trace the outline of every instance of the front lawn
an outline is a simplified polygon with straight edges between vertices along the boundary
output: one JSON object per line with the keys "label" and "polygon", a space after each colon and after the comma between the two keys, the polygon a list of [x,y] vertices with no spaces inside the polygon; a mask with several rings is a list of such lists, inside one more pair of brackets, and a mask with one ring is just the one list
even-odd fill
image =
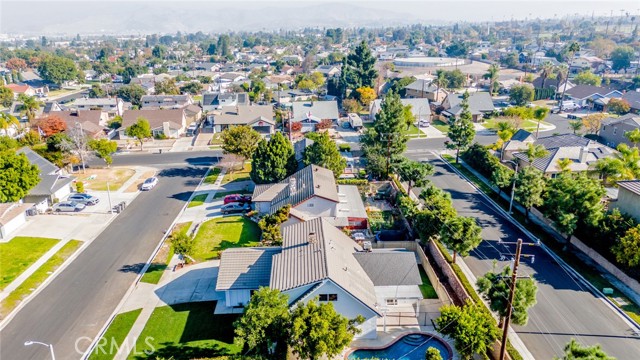
{"label": "front lawn", "polygon": [[78,181],[83,181],[85,189],[97,191],[107,191],[107,181],[109,184],[109,190],[113,192],[117,190],[136,173],[133,169],[125,168],[108,168],[100,169],[96,168],[94,169],[90,168],[85,170],[87,172],[77,174]]}
{"label": "front lawn", "polygon": [[250,180],[251,164],[250,162],[246,162],[242,170],[236,170],[232,171],[228,169],[223,179],[222,184],[226,184],[228,183],[241,181]]}
{"label": "front lawn", "polygon": [[188,206],[188,208],[203,205],[208,195],[208,193],[202,193],[204,194],[199,194],[194,196],[191,200]]}
{"label": "front lawn", "polygon": [[191,226],[192,222],[177,223],[172,231],[171,235],[167,239],[158,252],[147,269],[144,275],[142,276],[140,281],[146,283],[157,284],[160,280],[169,263],[174,255],[174,251],[170,241],[171,236],[177,233],[186,233]]}
{"label": "front lawn", "polygon": [[413,124],[411,124],[409,128],[408,130],[407,128],[406,134],[410,136],[417,136],[421,134],[422,132]]}
{"label": "front lawn", "polygon": [[161,359],[184,360],[214,357],[220,355],[231,355],[240,353],[241,348],[233,343],[234,333],[233,323],[239,315],[232,314],[224,315],[214,315],[215,301],[210,302],[198,302],[159,307],[154,310],[138,339],[133,351],[129,355],[128,360]]}
{"label": "front lawn", "polygon": [[55,245],[59,240],[55,239],[35,237],[15,237],[7,243],[0,243],[0,291],[8,285],[17,277]]}
{"label": "front lawn", "polygon": [[[526,119],[521,122],[520,128],[529,131],[535,131],[538,125],[537,120]],[[496,119],[490,119],[481,124],[486,128],[492,130],[497,131],[498,128],[497,123],[503,120]],[[551,126],[553,125],[547,122],[541,121],[540,124],[541,128],[544,128],[546,126]]]}
{"label": "front lawn", "polygon": [[0,318],[4,318],[29,295],[36,289],[72,255],[73,255],[82,244],[82,242],[77,240],[70,240],[63,246],[50,258],[5,298],[0,302]]}
{"label": "front lawn", "polygon": [[432,126],[433,126],[437,129],[443,133],[447,134],[449,130],[449,126],[447,123],[440,120],[435,120],[432,122]]}
{"label": "front lawn", "polygon": [[204,261],[219,258],[220,252],[228,248],[258,246],[261,232],[257,224],[241,216],[230,216],[226,217],[216,218],[205,222],[201,225],[196,235],[193,256],[197,261]]}
{"label": "front lawn", "polygon": [[[112,360],[117,353],[118,349],[115,345],[121,346],[134,324],[142,310],[141,308],[127,312],[118,314],[111,323],[106,331],[98,342],[96,347],[89,357],[88,360]],[[134,344],[126,344],[126,346],[131,346]]]}
{"label": "front lawn", "polygon": [[219,167],[214,167],[208,174],[205,178],[204,181],[204,183],[209,184],[214,184],[217,178],[221,172],[221,168]]}

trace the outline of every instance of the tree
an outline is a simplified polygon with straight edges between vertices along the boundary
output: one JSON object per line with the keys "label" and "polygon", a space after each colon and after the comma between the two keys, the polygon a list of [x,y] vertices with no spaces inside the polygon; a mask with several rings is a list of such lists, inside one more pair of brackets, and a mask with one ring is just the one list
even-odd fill
{"label": "tree", "polygon": [[462,359],[467,360],[473,359],[475,354],[485,355],[499,337],[499,331],[495,324],[495,321],[489,312],[482,308],[482,304],[474,304],[469,300],[464,306],[460,307],[453,305],[446,305],[440,308],[440,316],[435,320],[436,330],[442,334],[447,335],[454,339],[455,347]]}
{"label": "tree", "polygon": [[393,93],[387,93],[382,103],[381,109],[376,116],[376,120],[373,127],[366,130],[361,139],[364,154],[367,160],[367,172],[384,178],[388,177],[390,167],[406,149],[407,138],[405,134],[406,130],[406,126],[403,114],[403,106],[399,96]]}
{"label": "tree", "polygon": [[619,152],[614,155],[614,159],[618,161],[619,163],[620,174],[619,175],[622,180],[631,180],[640,178],[640,149],[636,148],[630,148],[627,144],[622,143],[617,146],[616,150]]}
{"label": "tree", "polygon": [[570,167],[573,162],[573,160],[569,158],[561,158],[556,161],[557,168],[558,167],[562,173],[563,172],[571,171]]}
{"label": "tree", "polygon": [[451,143],[447,146],[456,150],[456,163],[458,163],[460,150],[468,147],[472,142],[475,136],[475,129],[472,120],[472,115],[469,109],[469,105],[468,101],[469,95],[465,90],[461,104],[462,110],[458,117],[454,116],[450,118],[448,136],[451,141]]}
{"label": "tree", "polygon": [[12,90],[4,86],[0,86],[0,105],[6,107],[10,107],[14,99],[14,94]]}
{"label": "tree", "polygon": [[6,136],[7,134],[8,136],[8,131],[11,126],[16,126],[16,127],[20,125],[19,120],[14,116],[8,113],[1,112],[0,115],[0,129],[4,130]]}
{"label": "tree", "polygon": [[513,172],[508,168],[504,166],[499,165],[495,166],[491,175],[491,181],[494,185],[498,187],[499,191],[499,195],[501,195],[501,192],[509,186],[511,185],[514,180],[514,176]]}
{"label": "tree", "polygon": [[457,254],[463,256],[467,256],[469,252],[477,247],[482,240],[481,233],[481,229],[477,224],[475,218],[458,216],[447,221],[441,229],[440,234],[441,241],[449,247],[453,252],[453,262],[455,263]]}
{"label": "tree", "polygon": [[375,100],[376,98],[376,94],[375,92],[372,88],[368,87],[361,87],[356,89],[357,96],[358,100],[362,103],[362,105],[368,108],[371,102]]}
{"label": "tree", "polygon": [[549,182],[544,197],[544,212],[547,217],[554,222],[559,231],[567,234],[567,240],[569,240],[579,224],[588,225],[594,225],[603,215],[603,209],[602,198],[606,193],[603,187],[597,180],[588,178],[584,173],[576,175],[569,173],[562,173]]}
{"label": "tree", "polygon": [[608,106],[608,110],[613,113],[615,114],[622,115],[627,114],[630,110],[630,105],[626,100],[622,99],[612,98],[609,102]]}
{"label": "tree", "polygon": [[360,105],[358,101],[355,99],[344,99],[342,102],[342,106],[344,110],[348,113],[352,113],[356,112],[360,109]]}
{"label": "tree", "polygon": [[529,166],[530,167],[532,166],[534,161],[539,158],[543,158],[549,155],[549,151],[543,146],[539,144],[535,144],[529,143],[526,150],[525,151],[525,156],[526,154],[528,160]]}
{"label": "tree", "polygon": [[176,254],[182,255],[188,258],[192,255],[195,249],[195,239],[186,233],[181,231],[176,233],[171,236],[171,244]]}
{"label": "tree", "polygon": [[570,127],[573,131],[573,134],[575,134],[580,130],[582,129],[584,125],[582,121],[580,120],[573,120],[575,121],[570,121],[568,122]]}
{"label": "tree", "polygon": [[637,225],[627,231],[624,236],[617,240],[617,244],[612,248],[612,252],[616,257],[616,261],[629,267],[635,267],[640,265],[640,225]]}
{"label": "tree", "polygon": [[41,103],[36,97],[32,96],[28,96],[22,93],[17,99],[22,102],[22,105],[20,113],[22,116],[26,116],[31,123],[36,117],[36,112],[39,110]]}
{"label": "tree", "polygon": [[575,339],[571,339],[570,343],[567,343],[564,349],[564,356],[561,358],[555,357],[554,360],[617,360],[613,357],[609,356],[601,349],[600,345],[590,346],[585,346],[578,343]]}
{"label": "tree", "polygon": [[19,142],[16,140],[8,136],[2,135],[4,136],[0,136],[0,152],[4,152],[5,150],[16,149],[20,146]]}
{"label": "tree", "polygon": [[535,93],[534,89],[529,85],[513,85],[510,90],[510,100],[518,106],[523,106],[532,101],[533,101]]}
{"label": "tree", "polygon": [[159,59],[163,59],[165,56],[166,51],[166,47],[161,45],[156,45],[152,50],[152,56]]}
{"label": "tree", "polygon": [[594,113],[596,114],[591,114],[584,117],[582,119],[583,124],[585,128],[589,133],[596,134],[599,132],[601,126],[602,120],[603,120],[607,117],[605,114],[601,113]]}
{"label": "tree", "polygon": [[175,80],[173,79],[165,79],[167,80],[160,81],[155,83],[154,87],[156,94],[172,95],[176,95],[180,94],[180,91],[176,84]]}
{"label": "tree", "polygon": [[595,74],[593,74],[590,70],[586,70],[579,73],[579,74],[574,77],[573,82],[576,84],[581,84],[595,86],[600,86],[602,82],[602,78]]}
{"label": "tree", "polygon": [[634,130],[625,132],[624,136],[633,144],[633,146],[637,148],[639,143],[640,143],[640,128],[635,128]]}
{"label": "tree", "polygon": [[542,64],[541,69],[540,77],[543,79],[542,80],[541,88],[545,89],[545,83],[547,78],[548,78],[554,73],[555,69],[555,68],[551,62],[547,61],[546,61]]}
{"label": "tree", "polygon": [[569,65],[565,67],[563,63],[558,69],[559,70],[558,75],[558,84],[560,84],[562,79],[564,83],[562,94],[558,100],[559,108],[560,113],[563,109],[563,104],[562,100],[565,98],[565,94],[568,82],[567,80],[573,57],[576,51],[580,51],[580,45],[576,42],[572,42],[567,48],[567,55],[570,60]]}
{"label": "tree", "polygon": [[537,106],[533,109],[533,110],[532,114],[534,119],[538,120],[537,121],[536,134],[536,138],[538,137],[540,122],[545,118],[546,118],[550,111],[550,109],[545,107]]}
{"label": "tree", "polygon": [[492,94],[494,93],[494,85],[497,80],[498,80],[499,70],[500,70],[499,65],[495,64],[492,64],[489,68],[487,73],[482,76],[486,79],[489,80],[489,93]]}
{"label": "tree", "polygon": [[432,175],[434,170],[433,166],[429,163],[412,160],[404,158],[394,166],[397,173],[403,181],[407,181],[408,185],[407,193],[410,193],[412,188],[415,186],[419,187],[423,187],[429,184],[428,176]]}
{"label": "tree", "polygon": [[619,159],[606,157],[596,161],[596,162],[593,166],[593,170],[598,174],[599,178],[601,178],[604,186],[609,185],[609,178],[614,177],[619,177],[623,170],[622,168],[623,166]]}
{"label": "tree", "polygon": [[448,57],[465,57],[467,54],[469,50],[469,45],[466,43],[462,41],[456,40],[444,49]]}
{"label": "tree", "polygon": [[[502,327],[508,311],[509,303],[509,295],[512,282],[511,276],[511,269],[507,265],[501,272],[497,273],[494,270],[477,279],[477,284],[478,290],[489,303],[490,309],[499,315],[499,327]],[[514,324],[523,326],[527,324],[528,320],[528,309],[536,304],[537,285],[533,279],[529,278],[525,279],[517,279],[512,306],[511,320]]]}
{"label": "tree", "polygon": [[353,90],[362,87],[367,87],[374,88],[378,73],[375,67],[376,60],[371,51],[364,40],[354,48],[353,52],[349,53],[343,60],[343,64],[339,81],[339,92],[341,98],[346,98],[346,90]]}
{"label": "tree", "polygon": [[293,147],[290,141],[284,137],[282,133],[276,132],[268,142],[264,139],[260,141],[252,157],[252,169],[250,175],[252,180],[258,184],[263,184],[274,183],[282,180],[296,171],[297,167],[297,161],[296,161]]}
{"label": "tree", "polygon": [[314,141],[314,143],[305,149],[303,155],[303,163],[306,165],[314,164],[331,170],[337,179],[343,172],[347,164],[346,159],[342,157],[336,144],[329,136],[328,132],[322,132]]}
{"label": "tree", "polygon": [[88,94],[90,98],[101,98],[105,96],[106,94],[99,84],[93,84],[90,89]]}
{"label": "tree", "polygon": [[24,154],[19,154],[12,150],[0,151],[0,203],[14,202],[18,201],[27,195],[29,191],[33,188],[40,182],[39,169],[36,165],[32,165]]}
{"label": "tree", "polygon": [[450,194],[430,184],[421,191],[420,197],[424,202],[424,208],[415,214],[413,224],[415,230],[423,242],[428,242],[431,238],[440,234],[440,231],[444,224],[457,216],[457,212],[452,204]]}
{"label": "tree", "polygon": [[56,115],[49,115],[39,119],[36,124],[42,133],[47,137],[57,133],[64,132],[67,128],[67,124],[63,119]]}
{"label": "tree", "polygon": [[51,81],[59,85],[66,81],[75,80],[78,76],[78,71],[74,62],[69,58],[51,55],[48,55],[41,58],[38,67],[38,73],[43,79]]}
{"label": "tree", "polygon": [[133,124],[125,129],[125,135],[127,136],[136,138],[139,141],[142,151],[143,147],[143,143],[144,139],[150,138],[152,135],[151,129],[148,120],[143,117],[138,117],[136,123]]}
{"label": "tree", "polygon": [[117,143],[114,141],[106,139],[92,139],[88,144],[91,149],[95,151],[96,155],[100,158],[104,160],[108,167],[112,164],[112,159],[111,155],[117,151]]}
{"label": "tree", "polygon": [[436,85],[436,100],[440,101],[439,100],[439,96],[440,88],[447,88],[448,86],[448,80],[444,71],[440,69],[436,71],[436,77],[432,82],[433,85]]}
{"label": "tree", "polygon": [[222,148],[225,153],[235,154],[241,156],[243,160],[243,165],[246,160],[252,157],[258,145],[258,143],[262,138],[258,132],[249,126],[235,126],[227,129],[222,132]]}
{"label": "tree", "polygon": [[437,348],[433,347],[429,347],[426,352],[425,356],[425,360],[443,360],[442,356],[440,352]]}
{"label": "tree", "polygon": [[294,353],[300,358],[304,359],[317,360],[324,357],[331,358],[341,353],[345,347],[351,343],[354,335],[361,331],[355,326],[365,320],[362,316],[350,320],[336,312],[331,302],[321,303],[312,300],[305,303],[299,303],[293,310],[291,314],[290,336],[289,343]]}
{"label": "tree", "polygon": [[19,72],[23,71],[27,69],[27,64],[24,59],[14,57],[7,60],[5,64],[6,68],[10,70],[14,70]]}
{"label": "tree", "polygon": [[194,81],[185,84],[180,87],[179,91],[183,93],[187,93],[192,94],[194,95],[199,93],[202,89],[202,84],[198,82]]}
{"label": "tree", "polygon": [[286,344],[289,332],[290,316],[288,302],[288,296],[275,289],[271,289],[268,287],[262,287],[253,293],[249,302],[244,308],[243,315],[234,322],[235,334],[235,343],[245,349],[247,354],[253,354],[267,358],[274,355],[269,351],[277,343],[276,352],[278,354],[286,353]]}
{"label": "tree", "polygon": [[140,107],[141,105],[141,100],[142,96],[146,95],[146,90],[141,86],[137,84],[131,84],[124,86],[120,87],[117,92],[118,96],[122,98],[123,100],[131,102],[134,105]]}
{"label": "tree", "polygon": [[627,68],[630,66],[631,62],[634,58],[634,49],[629,46],[621,46],[614,49],[611,53],[610,58],[612,62],[612,70],[616,71],[623,70],[626,72]]}

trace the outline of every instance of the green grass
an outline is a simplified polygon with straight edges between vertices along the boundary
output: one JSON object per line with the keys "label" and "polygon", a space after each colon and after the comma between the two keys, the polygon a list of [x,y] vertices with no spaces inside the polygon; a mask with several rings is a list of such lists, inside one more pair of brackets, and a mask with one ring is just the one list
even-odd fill
{"label": "green grass", "polygon": [[210,145],[219,146],[220,146],[223,144],[222,135],[221,133],[215,133],[210,141]]}
{"label": "green grass", "polygon": [[448,133],[449,129],[449,125],[446,123],[440,120],[434,120],[432,123],[433,126],[437,129],[443,133]]}
{"label": "green grass", "polygon": [[250,193],[248,193],[241,191],[226,191],[224,192],[218,192],[214,195],[214,199],[218,199],[223,198],[228,195],[237,194],[246,195],[250,195]]}
{"label": "green grass", "polygon": [[[140,281],[145,283],[158,284],[162,276],[174,254],[174,250],[170,243],[169,236],[165,243],[161,249],[156,255],[152,262],[143,275]],[[185,222],[183,223],[178,223],[174,228],[171,235],[179,232],[182,233],[186,233],[193,222]]]}
{"label": "green grass", "polygon": [[[77,240],[70,240],[21,284],[4,299],[0,304],[0,317],[4,318],[23,300],[42,284],[49,276],[73,254],[75,253],[82,244],[82,242]],[[5,263],[3,262],[3,268]]]}
{"label": "green grass", "polygon": [[374,122],[363,122],[363,127],[367,129],[375,127],[374,126]]}
{"label": "green grass", "polygon": [[394,224],[394,219],[392,211],[367,211],[369,219],[370,229],[374,232],[385,229],[392,229]]}
{"label": "green grass", "polygon": [[59,240],[50,238],[32,237],[15,237],[7,243],[0,243],[0,278],[0,291],[7,286],[17,277],[55,245]]}
{"label": "green grass", "polygon": [[214,184],[218,176],[221,172],[221,168],[217,167],[214,167],[208,174],[205,178],[204,181],[204,183],[209,184]]}
{"label": "green grass", "polygon": [[[238,354],[242,349],[233,343],[234,332],[233,323],[239,316],[234,314],[224,315],[214,315],[215,302],[196,302],[160,307],[155,309],[139,337],[135,347],[137,353],[132,352],[129,356],[128,360],[159,359],[185,360],[200,358],[208,358],[213,356]],[[153,353],[149,355],[145,354],[145,350]]]}
{"label": "green grass", "polygon": [[[123,344],[123,342],[127,336],[142,310],[141,308],[127,312],[118,314],[113,320],[104,334],[98,342],[96,347],[89,357],[88,360],[112,360],[116,354],[118,349],[115,344],[119,346]],[[132,344],[127,344],[128,346],[132,346]]]}
{"label": "green grass", "polygon": [[246,162],[242,170],[236,170],[232,172],[228,169],[222,181],[222,184],[227,184],[227,183],[243,181],[250,180],[251,162]]}
{"label": "green grass", "polygon": [[188,206],[188,208],[203,205],[208,195],[207,193],[202,193],[204,194],[199,194],[194,196],[191,200]]}
{"label": "green grass", "polygon": [[414,125],[412,123],[406,133],[407,135],[412,136],[417,136],[423,133]]}
{"label": "green grass", "polygon": [[[528,131],[536,130],[538,124],[536,120],[527,119],[522,121],[521,128]],[[497,123],[500,121],[497,119],[490,119],[481,124],[486,128],[492,130],[497,130]],[[547,126],[551,126],[553,125],[547,122],[541,121],[540,124],[541,127]]]}
{"label": "green grass", "polygon": [[209,260],[219,258],[220,252],[228,248],[258,246],[261,232],[257,224],[241,216],[230,216],[209,220],[201,225],[195,238],[195,242],[193,258],[199,261]]}
{"label": "green grass", "polygon": [[194,95],[192,98],[194,102],[198,102],[203,100],[203,96],[201,95]]}
{"label": "green grass", "polygon": [[428,277],[426,273],[421,265],[418,266],[422,282],[422,283],[419,287],[423,296],[423,298],[428,299],[436,299],[439,297],[438,296]]}

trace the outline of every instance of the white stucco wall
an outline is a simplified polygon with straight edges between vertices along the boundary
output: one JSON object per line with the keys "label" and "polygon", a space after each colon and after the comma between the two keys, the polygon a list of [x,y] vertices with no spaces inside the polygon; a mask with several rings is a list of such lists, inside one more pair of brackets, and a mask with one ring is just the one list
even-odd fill
{"label": "white stucco wall", "polygon": [[71,193],[71,186],[69,185],[65,185],[53,194],[53,198],[55,198],[61,201],[67,196]]}
{"label": "white stucco wall", "polygon": [[5,239],[9,237],[11,233],[19,227],[26,222],[26,213],[24,212],[14,218],[8,221],[4,225],[0,225],[0,239]]}
{"label": "white stucco wall", "polygon": [[618,208],[622,212],[627,214],[633,217],[638,221],[640,221],[640,197],[634,193],[624,188],[620,187],[618,195],[618,199],[614,206]]}
{"label": "white stucco wall", "polygon": [[413,304],[421,299],[422,299],[422,293],[417,285],[406,285],[404,286],[376,286],[375,290],[377,301],[380,304],[387,305],[387,299],[397,299],[397,305],[406,304]]}

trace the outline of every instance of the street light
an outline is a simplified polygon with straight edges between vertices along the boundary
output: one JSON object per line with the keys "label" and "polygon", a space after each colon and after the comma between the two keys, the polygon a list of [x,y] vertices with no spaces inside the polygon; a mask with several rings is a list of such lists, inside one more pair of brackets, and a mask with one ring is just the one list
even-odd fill
{"label": "street light", "polygon": [[516,181],[515,176],[517,176],[518,170],[518,162],[511,160],[504,160],[503,162],[512,164],[515,166],[515,170],[512,188],[510,201],[509,210],[509,214],[511,215],[513,214],[512,210],[515,192],[516,185]]}
{"label": "street light", "polygon": [[24,346],[30,346],[36,344],[44,346],[49,348],[50,350],[52,360],[55,360],[55,356],[52,344],[49,344],[37,341],[26,341],[24,344]]}

